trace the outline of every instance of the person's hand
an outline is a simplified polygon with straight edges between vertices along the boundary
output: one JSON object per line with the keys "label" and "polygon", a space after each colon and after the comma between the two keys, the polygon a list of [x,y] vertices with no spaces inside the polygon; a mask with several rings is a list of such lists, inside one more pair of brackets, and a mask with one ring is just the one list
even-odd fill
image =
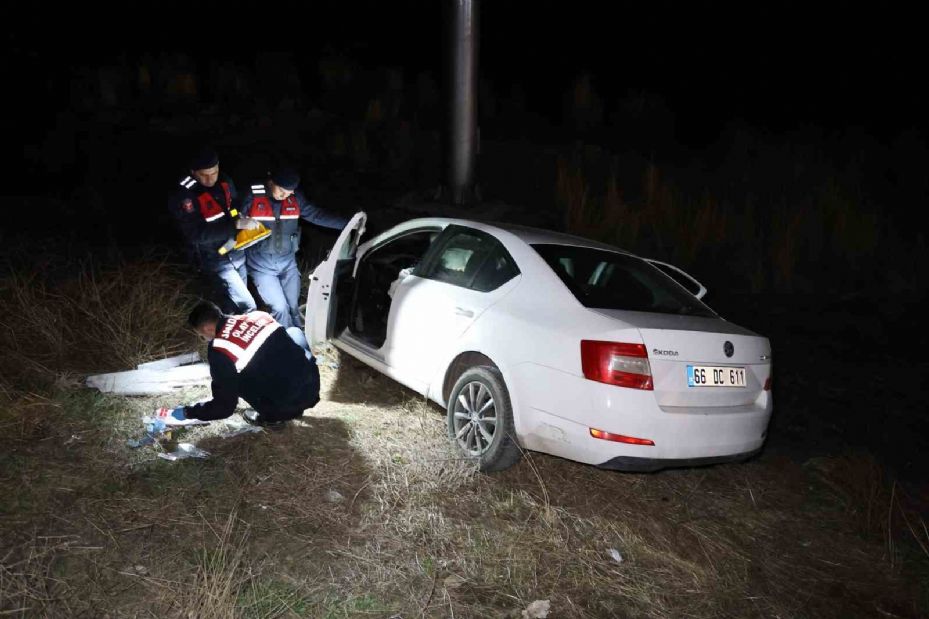
{"label": "person's hand", "polygon": [[155,415],[162,420],[172,419],[176,421],[182,421],[186,420],[185,407],[181,406],[171,409],[165,407],[159,408]]}
{"label": "person's hand", "polygon": [[246,230],[257,229],[260,225],[258,221],[252,218],[243,216],[236,221],[236,228],[242,230]]}

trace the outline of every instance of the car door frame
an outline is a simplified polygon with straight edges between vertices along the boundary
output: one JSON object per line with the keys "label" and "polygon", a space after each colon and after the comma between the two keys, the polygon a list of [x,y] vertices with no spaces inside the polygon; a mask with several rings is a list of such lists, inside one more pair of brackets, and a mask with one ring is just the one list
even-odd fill
{"label": "car door frame", "polygon": [[331,311],[332,302],[336,294],[336,275],[339,264],[349,260],[354,261],[359,245],[360,238],[364,234],[367,217],[366,212],[358,211],[343,229],[326,258],[308,275],[309,281],[304,320],[304,331],[308,342],[312,345],[323,343],[333,336],[335,318]]}

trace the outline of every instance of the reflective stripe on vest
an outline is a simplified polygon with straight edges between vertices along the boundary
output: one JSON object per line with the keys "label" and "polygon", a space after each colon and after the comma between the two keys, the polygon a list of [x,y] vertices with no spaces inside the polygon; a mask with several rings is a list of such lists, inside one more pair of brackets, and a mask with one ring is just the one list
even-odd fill
{"label": "reflective stripe on vest", "polygon": [[281,326],[266,312],[256,311],[245,315],[229,317],[224,323],[221,331],[214,339],[212,343],[214,349],[227,356],[235,365],[237,372],[241,373],[250,362],[267,338]]}
{"label": "reflective stripe on vest", "polygon": [[300,216],[300,210],[295,197],[294,196],[290,196],[282,202],[280,213],[280,219],[298,219]]}

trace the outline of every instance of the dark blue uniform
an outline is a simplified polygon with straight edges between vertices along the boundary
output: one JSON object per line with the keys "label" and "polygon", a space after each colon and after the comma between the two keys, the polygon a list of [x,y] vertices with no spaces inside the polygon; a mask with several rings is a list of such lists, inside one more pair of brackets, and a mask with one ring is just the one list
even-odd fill
{"label": "dark blue uniform", "polygon": [[303,348],[267,313],[256,311],[245,315],[227,316],[217,325],[216,335],[207,348],[212,381],[212,401],[185,407],[186,417],[205,421],[226,418],[233,414],[240,396],[259,413],[259,421],[273,422],[297,418],[319,401],[319,373],[316,364]]}
{"label": "dark blue uniform", "polygon": [[263,300],[269,305],[271,313],[278,322],[286,327],[303,325],[299,312],[300,275],[294,255],[300,246],[300,219],[325,227],[340,230],[348,223],[346,218],[328,212],[309,203],[299,189],[283,201],[274,200],[264,184],[254,184],[242,202],[243,215],[258,220],[272,231],[271,237],[246,249],[247,270]]}
{"label": "dark blue uniform", "polygon": [[224,289],[223,310],[232,313],[250,312],[256,308],[254,300],[247,287],[247,276],[244,251],[232,251],[221,254],[220,249],[236,236],[236,192],[234,184],[228,177],[220,177],[213,187],[205,187],[190,175],[180,181],[180,189],[169,199],[169,209],[185,240],[191,257],[200,270]]}

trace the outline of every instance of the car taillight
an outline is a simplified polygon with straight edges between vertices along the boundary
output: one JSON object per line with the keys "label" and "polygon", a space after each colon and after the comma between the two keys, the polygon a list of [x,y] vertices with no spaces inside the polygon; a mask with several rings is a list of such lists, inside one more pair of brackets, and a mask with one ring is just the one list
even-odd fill
{"label": "car taillight", "polygon": [[586,379],[634,389],[653,390],[653,384],[646,347],[642,344],[581,340],[582,371]]}
{"label": "car taillight", "polygon": [[599,439],[630,444],[648,446],[654,446],[654,442],[649,439],[640,438],[606,432],[598,429],[590,428],[589,431],[592,437]]}

